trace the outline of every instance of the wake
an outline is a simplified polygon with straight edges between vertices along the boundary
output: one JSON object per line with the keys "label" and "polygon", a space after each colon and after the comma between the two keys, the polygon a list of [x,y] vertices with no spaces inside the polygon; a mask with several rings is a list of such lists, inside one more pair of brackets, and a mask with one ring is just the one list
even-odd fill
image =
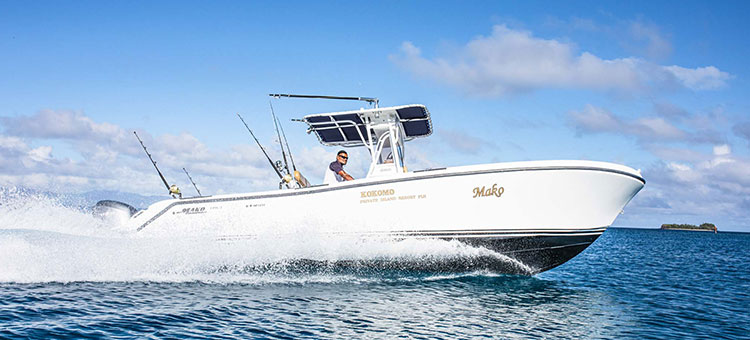
{"label": "wake", "polygon": [[530,275],[537,271],[503,254],[453,241],[430,239],[396,239],[307,234],[303,235],[259,235],[251,239],[221,241],[214,237],[193,238],[180,235],[157,238],[146,238],[93,216],[90,210],[55,197],[32,195],[5,189],[0,192],[0,282],[30,283],[34,282],[127,281],[252,283],[365,282],[396,276],[428,277],[458,273],[508,273]]}

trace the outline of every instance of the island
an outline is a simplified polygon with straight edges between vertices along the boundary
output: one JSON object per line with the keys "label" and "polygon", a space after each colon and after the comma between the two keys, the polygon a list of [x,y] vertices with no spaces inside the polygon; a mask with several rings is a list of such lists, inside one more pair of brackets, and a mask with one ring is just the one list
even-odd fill
{"label": "island", "polygon": [[714,224],[710,223],[704,223],[698,226],[689,224],[662,224],[660,229],[669,230],[678,230],[699,231],[710,231],[716,233],[718,230]]}

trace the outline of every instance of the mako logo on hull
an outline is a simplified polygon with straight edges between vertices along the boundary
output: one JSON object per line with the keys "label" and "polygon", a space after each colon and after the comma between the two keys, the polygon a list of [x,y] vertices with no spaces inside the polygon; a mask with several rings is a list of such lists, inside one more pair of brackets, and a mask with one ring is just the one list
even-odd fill
{"label": "mako logo on hull", "polygon": [[206,208],[204,207],[194,207],[192,208],[184,208],[180,211],[175,212],[172,214],[199,214],[206,213]]}
{"label": "mako logo on hull", "polygon": [[480,187],[475,187],[473,190],[474,195],[473,198],[484,197],[490,197],[494,196],[497,197],[501,197],[504,192],[504,187],[498,187],[497,184],[493,184],[492,187],[488,187],[484,186]]}

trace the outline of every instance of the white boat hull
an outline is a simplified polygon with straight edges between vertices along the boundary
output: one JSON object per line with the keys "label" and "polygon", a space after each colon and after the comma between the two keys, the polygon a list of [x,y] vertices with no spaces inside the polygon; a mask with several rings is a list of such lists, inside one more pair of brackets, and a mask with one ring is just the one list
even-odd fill
{"label": "white boat hull", "polygon": [[508,272],[540,272],[558,266],[581,252],[609,227],[625,206],[645,184],[639,172],[627,167],[609,163],[582,161],[538,161],[468,166],[401,174],[391,177],[371,178],[312,188],[167,200],[156,203],[130,218],[128,226],[145,236],[206,235],[228,240],[261,235],[293,235],[301,232],[331,235],[353,235],[366,237],[450,239],[485,248],[512,258],[524,264],[526,269],[490,261],[482,266]]}

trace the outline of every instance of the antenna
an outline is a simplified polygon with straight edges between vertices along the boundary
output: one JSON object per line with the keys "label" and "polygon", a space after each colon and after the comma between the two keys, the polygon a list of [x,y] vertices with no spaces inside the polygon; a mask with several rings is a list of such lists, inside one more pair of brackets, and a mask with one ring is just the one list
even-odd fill
{"label": "antenna", "polygon": [[266,157],[269,162],[269,163],[274,170],[281,180],[284,176],[281,173],[276,167],[273,162],[252,131],[246,123],[239,113],[237,113],[237,115],[243,123],[254,139],[259,147]]}
{"label": "antenna", "polygon": [[172,191],[170,188],[170,186],[161,172],[158,168],[156,163],[153,159],[151,155],[147,150],[147,149],[142,141],[137,134],[136,131],[133,131],[136,137],[140,143],[144,151],[147,155],[150,160],[158,173],[161,179],[170,193],[171,195]]}
{"label": "antenna", "polygon": [[183,167],[183,170],[186,174],[190,181],[191,182],[198,193],[201,198],[202,196],[202,195],[200,191],[197,187],[197,186],[190,175],[189,174],[187,170]]}
{"label": "antenna", "polygon": [[365,97],[359,97],[337,96],[313,95],[308,95],[286,94],[269,94],[270,97],[277,98],[285,97],[288,98],[296,98],[319,99],[328,99],[347,100],[351,100],[364,101],[374,105],[375,108],[378,108],[379,102],[379,98]]}

